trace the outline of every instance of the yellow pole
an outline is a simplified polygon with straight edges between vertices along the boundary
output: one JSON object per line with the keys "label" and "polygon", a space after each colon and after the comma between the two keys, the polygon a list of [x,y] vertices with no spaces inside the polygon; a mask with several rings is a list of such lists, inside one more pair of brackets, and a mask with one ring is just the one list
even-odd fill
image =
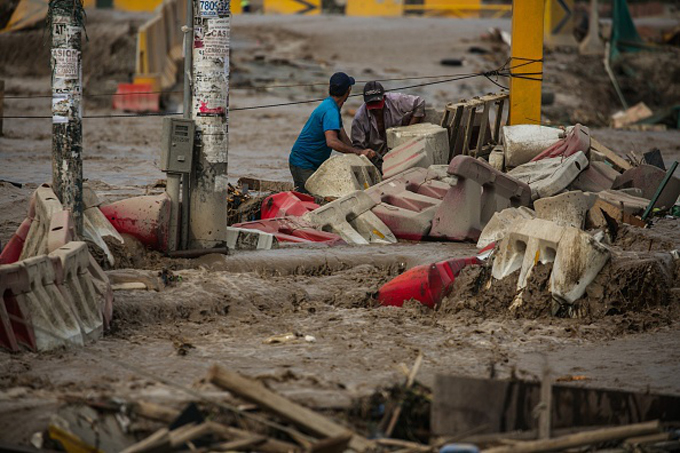
{"label": "yellow pole", "polygon": [[[512,73],[516,75],[527,74],[523,76],[532,79],[540,79],[542,71],[544,20],[544,0],[514,0],[512,14],[512,44],[510,65]],[[509,124],[540,124],[541,116],[541,88],[542,82],[524,78],[512,77],[510,83],[510,97]]]}

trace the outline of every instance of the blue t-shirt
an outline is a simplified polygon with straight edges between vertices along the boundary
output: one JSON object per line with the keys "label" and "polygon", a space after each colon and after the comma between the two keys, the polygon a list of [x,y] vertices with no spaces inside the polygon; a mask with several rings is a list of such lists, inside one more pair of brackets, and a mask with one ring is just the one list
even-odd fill
{"label": "blue t-shirt", "polygon": [[326,143],[325,132],[329,130],[335,130],[339,131],[342,127],[342,121],[339,108],[333,98],[329,96],[314,110],[293,146],[289,159],[289,164],[302,168],[315,170],[326,160],[330,157],[332,150]]}

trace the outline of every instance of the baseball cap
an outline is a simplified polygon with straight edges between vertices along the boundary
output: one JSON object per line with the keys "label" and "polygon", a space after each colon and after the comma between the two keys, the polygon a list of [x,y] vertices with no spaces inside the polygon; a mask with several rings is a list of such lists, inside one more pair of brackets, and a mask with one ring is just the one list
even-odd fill
{"label": "baseball cap", "polygon": [[385,91],[383,86],[379,82],[375,81],[372,81],[365,84],[363,94],[366,105],[368,109],[380,109],[384,107],[384,95]]}
{"label": "baseball cap", "polygon": [[343,72],[336,72],[330,79],[330,83],[329,90],[331,95],[340,96],[345,94],[350,87],[355,84],[355,79],[349,76]]}

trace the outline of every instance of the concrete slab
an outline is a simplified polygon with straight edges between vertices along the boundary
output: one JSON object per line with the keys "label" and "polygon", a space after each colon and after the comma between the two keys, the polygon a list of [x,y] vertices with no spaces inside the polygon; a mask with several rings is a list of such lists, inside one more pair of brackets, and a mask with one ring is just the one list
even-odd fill
{"label": "concrete slab", "polygon": [[449,148],[449,141],[447,129],[435,124],[427,123],[420,123],[411,126],[397,127],[387,129],[386,134],[388,149],[393,150],[397,147],[415,138],[422,137],[425,141],[426,152],[432,157],[432,164],[448,164]]}
{"label": "concrete slab", "polygon": [[305,184],[305,189],[311,193],[320,197],[326,197],[339,198],[358,190],[363,190],[375,184],[379,183],[382,179],[378,170],[367,157],[353,154],[344,154],[334,156],[324,162],[308,180]]}
{"label": "concrete slab", "polygon": [[586,214],[598,198],[595,194],[587,193],[580,191],[570,191],[551,197],[542,198],[534,202],[534,207],[537,217],[542,219],[549,220],[563,226],[567,226],[577,228],[582,230],[585,225]]}
{"label": "concrete slab", "polygon": [[536,200],[540,198],[553,196],[567,188],[578,176],[583,171],[587,168],[589,162],[584,153],[580,151],[565,159],[560,157],[543,159],[538,161],[528,162],[508,172],[509,175],[528,184],[531,188],[531,194],[532,200]]}

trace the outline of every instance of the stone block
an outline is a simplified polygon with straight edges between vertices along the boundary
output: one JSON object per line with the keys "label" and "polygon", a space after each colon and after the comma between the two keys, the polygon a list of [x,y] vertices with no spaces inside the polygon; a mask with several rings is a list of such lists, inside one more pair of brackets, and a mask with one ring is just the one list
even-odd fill
{"label": "stone block", "polygon": [[417,137],[391,150],[384,156],[382,169],[384,178],[388,178],[397,175],[411,168],[417,167],[426,168],[434,164],[433,156],[428,152],[427,143],[424,137]]}
{"label": "stone block", "polygon": [[531,188],[531,198],[534,200],[545,197],[549,197],[561,192],[569,186],[588,165],[588,160],[584,153],[580,151],[565,159],[560,157],[543,159],[538,161],[529,162],[513,169],[507,174],[528,184]]}
{"label": "stone block", "polygon": [[587,193],[580,191],[570,191],[551,197],[542,198],[534,202],[534,207],[537,217],[546,220],[552,221],[559,225],[577,228],[582,230],[585,225],[586,214],[598,198],[595,194]]}
{"label": "stone block", "polygon": [[372,243],[396,243],[397,239],[390,230],[371,210],[378,204],[363,191],[359,191],[336,200],[304,215],[302,219],[320,230],[337,234],[350,244],[365,245]]}
{"label": "stone block", "polygon": [[305,189],[311,193],[320,197],[326,197],[339,198],[358,190],[364,190],[381,181],[380,171],[366,157],[353,154],[344,154],[331,157],[325,161],[305,183]]}
{"label": "stone block", "polygon": [[[517,285],[518,290],[525,289],[529,275],[536,263],[554,263],[550,279],[550,288],[553,298],[561,303],[571,304],[584,295],[587,287],[599,273],[610,257],[609,250],[588,234],[575,228],[560,226],[553,222],[541,219],[515,222],[512,228],[498,246],[498,252],[493,264],[492,274],[495,279],[502,279],[520,269]],[[523,303],[521,290],[510,309],[518,308]]]}

